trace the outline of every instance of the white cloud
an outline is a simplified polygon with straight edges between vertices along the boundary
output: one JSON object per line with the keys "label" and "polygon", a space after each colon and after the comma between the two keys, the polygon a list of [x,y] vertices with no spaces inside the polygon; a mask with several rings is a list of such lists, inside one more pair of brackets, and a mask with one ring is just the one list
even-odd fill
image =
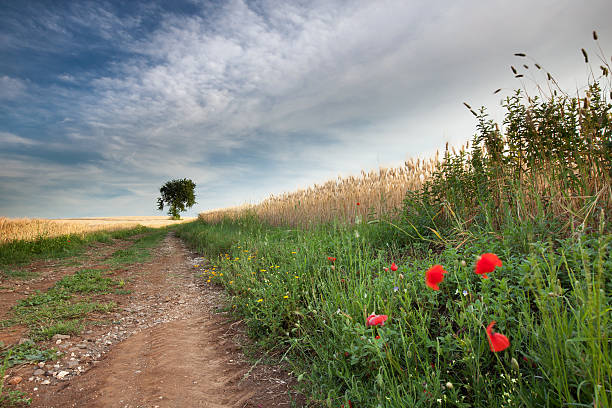
{"label": "white cloud", "polygon": [[39,144],[40,142],[22,137],[11,133],[5,132],[0,132],[0,145],[20,145],[31,146]]}
{"label": "white cloud", "polygon": [[[105,4],[70,7],[69,23],[90,27],[119,51],[132,53],[127,59],[118,59],[105,69],[105,77],[90,71],[89,91],[53,90],[64,98],[60,117],[67,142],[101,153],[104,161],[95,172],[68,176],[67,181],[87,177],[102,184],[130,190],[129,185],[138,185],[133,196],[142,197],[169,178],[192,177],[209,195],[201,201],[203,208],[231,205],[340,174],[357,174],[360,169],[400,163],[409,155],[427,156],[448,141],[460,143],[470,138],[475,129],[473,117],[460,105],[465,99],[475,106],[486,105],[499,120],[499,97],[491,92],[501,86],[505,92],[519,86],[509,72],[513,52],[524,51],[538,58],[572,86],[577,73],[583,70],[578,50],[588,42],[592,28],[598,29],[604,45],[612,42],[612,30],[606,20],[612,8],[605,0],[596,0],[587,8],[566,0],[535,3],[522,0],[510,3],[496,0],[487,3],[384,0],[286,2],[279,0],[246,1],[231,0],[197,15],[162,14],[153,6],[141,13],[158,13],[159,26],[154,32],[137,36],[131,30],[139,25],[144,16],[117,17]],[[60,19],[49,18],[48,30],[60,34],[64,29]],[[57,78],[68,83],[76,79],[68,71]],[[14,78],[0,77],[8,83]]]}
{"label": "white cloud", "polygon": [[27,86],[25,81],[5,75],[0,77],[0,100],[4,99],[6,100],[15,99],[21,96],[25,93]]}

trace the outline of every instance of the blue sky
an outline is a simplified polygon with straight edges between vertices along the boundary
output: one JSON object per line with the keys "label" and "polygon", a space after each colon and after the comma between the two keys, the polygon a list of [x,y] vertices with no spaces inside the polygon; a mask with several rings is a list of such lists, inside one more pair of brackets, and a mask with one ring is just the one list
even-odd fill
{"label": "blue sky", "polygon": [[197,205],[188,213],[258,201],[270,194],[294,190],[341,175],[358,174],[361,169],[400,165],[407,157],[428,157],[447,142],[460,145],[476,131],[474,119],[461,102],[487,107],[495,119],[501,119],[500,100],[512,90],[532,82],[514,80],[509,66],[524,63],[512,54],[524,51],[553,73],[563,87],[571,91],[585,84],[587,73],[579,48],[596,53],[590,32],[597,29],[603,49],[612,54],[612,4],[609,0],[577,1],[409,1],[403,0],[245,1],[6,1],[0,2],[0,216],[48,218],[126,215],[155,215],[160,186],[169,179],[189,177],[196,182]]}

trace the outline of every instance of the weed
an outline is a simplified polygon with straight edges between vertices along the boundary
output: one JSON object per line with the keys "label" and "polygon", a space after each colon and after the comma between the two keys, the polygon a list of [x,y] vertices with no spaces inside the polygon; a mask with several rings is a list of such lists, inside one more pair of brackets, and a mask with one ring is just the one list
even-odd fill
{"label": "weed", "polygon": [[4,360],[5,364],[8,368],[25,363],[51,361],[58,358],[57,350],[53,349],[45,349],[47,350],[40,349],[31,341],[27,341],[21,344],[16,345],[0,352],[0,359]]}
{"label": "weed", "polygon": [[151,249],[159,244],[166,234],[166,230],[162,229],[150,233],[138,238],[131,247],[115,251],[110,258],[104,262],[114,267],[127,264],[141,263],[149,261],[152,257],[151,253]]}

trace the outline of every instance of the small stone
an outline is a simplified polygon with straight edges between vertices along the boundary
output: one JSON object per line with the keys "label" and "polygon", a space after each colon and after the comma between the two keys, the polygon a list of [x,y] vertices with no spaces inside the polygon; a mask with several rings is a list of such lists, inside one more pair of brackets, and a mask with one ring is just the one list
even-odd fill
{"label": "small stone", "polygon": [[39,368],[39,369],[34,370],[33,375],[38,376],[43,375],[45,374],[45,370]]}
{"label": "small stone", "polygon": [[11,385],[16,385],[22,382],[23,378],[19,376],[15,376],[11,378],[10,378],[8,382]]}
{"label": "small stone", "polygon": [[70,339],[71,337],[70,335],[56,334],[52,337],[52,340],[63,340]]}
{"label": "small stone", "polygon": [[48,385],[50,384],[50,380],[47,379],[47,380],[42,381],[41,384],[42,385]]}
{"label": "small stone", "polygon": [[79,343],[75,346],[81,349],[83,349],[87,348],[87,345],[84,343]]}
{"label": "small stone", "polygon": [[62,342],[62,340],[61,339],[57,339],[55,343],[57,345],[61,344]]}
{"label": "small stone", "polygon": [[37,364],[39,368],[44,368],[45,366],[45,362],[40,362]]}
{"label": "small stone", "polygon": [[79,362],[77,361],[69,361],[67,364],[68,368],[74,368],[78,366]]}
{"label": "small stone", "polygon": [[61,371],[57,374],[57,378],[60,379],[62,379],[71,373],[68,371]]}

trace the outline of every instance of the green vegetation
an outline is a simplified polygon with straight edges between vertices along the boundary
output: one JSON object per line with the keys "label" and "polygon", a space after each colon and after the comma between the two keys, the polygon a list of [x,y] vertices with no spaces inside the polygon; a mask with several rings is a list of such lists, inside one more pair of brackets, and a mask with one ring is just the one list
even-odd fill
{"label": "green vegetation", "polygon": [[72,293],[108,293],[113,285],[118,285],[118,282],[115,282],[110,278],[102,276],[102,271],[94,269],[82,269],[71,275],[65,277],[56,283],[56,287],[63,288]]}
{"label": "green vegetation", "polygon": [[8,266],[21,265],[29,263],[36,259],[59,258],[71,257],[81,254],[88,245],[94,242],[109,242],[113,239],[124,239],[134,235],[141,234],[152,230],[148,228],[140,226],[135,228],[122,230],[110,231],[94,232],[86,234],[73,234],[50,238],[42,237],[32,241],[24,240],[14,241],[0,245],[0,269],[3,275],[8,276]]}
{"label": "green vegetation", "polygon": [[12,317],[2,322],[3,327],[22,323],[30,328],[30,337],[36,340],[47,339],[58,333],[65,334],[73,334],[82,326],[81,319],[93,312],[107,313],[113,309],[115,305],[113,302],[101,303],[90,301],[86,299],[77,299],[73,301],[73,293],[103,290],[106,286],[106,281],[104,285],[97,284],[92,279],[88,282],[84,279],[77,279],[75,284],[68,289],[63,285],[69,282],[73,283],[75,280],[64,281],[65,278],[54,287],[43,293],[38,293],[20,301],[12,310]]}
{"label": "green vegetation", "polygon": [[35,272],[24,268],[19,268],[15,269],[8,269],[0,270],[0,279],[14,279],[25,280],[34,278],[39,275]]}
{"label": "green vegetation", "polygon": [[0,351],[0,360],[3,360],[7,368],[9,368],[21,364],[32,362],[42,362],[55,360],[58,356],[57,350],[53,349],[41,350],[33,342],[28,341]]}
{"label": "green vegetation", "polygon": [[109,259],[104,262],[114,267],[127,264],[148,262],[151,258],[151,248],[156,247],[167,234],[167,229],[164,228],[151,231],[151,232],[138,238],[129,248],[115,251]]}
{"label": "green vegetation", "polygon": [[[251,335],[270,348],[282,345],[306,393],[325,406],[384,407],[612,407],[611,315],[612,263],[609,218],[612,208],[612,105],[609,100],[608,64],[601,78],[593,79],[582,95],[573,98],[561,93],[551,75],[539,98],[527,97],[521,91],[506,99],[507,114],[502,127],[488,120],[483,108],[477,115],[479,129],[470,149],[446,153],[443,163],[422,190],[408,193],[399,217],[370,219],[352,226],[336,223],[293,229],[268,226],[251,215],[210,225],[202,221],[176,226],[177,233],[218,265],[203,272],[205,280],[223,284],[231,296],[231,306],[246,323]],[[485,278],[475,273],[475,265],[484,253],[495,253],[503,262]],[[437,291],[426,284],[426,272],[435,264],[446,269]],[[509,347],[495,351],[487,327],[496,322],[497,342],[507,337]],[[371,313],[389,316],[384,325],[366,325]]]}
{"label": "green vegetation", "polygon": [[169,208],[168,214],[172,217],[172,219],[180,220],[180,212],[182,212],[196,204],[194,192],[196,185],[192,180],[186,178],[184,179],[177,179],[166,182],[160,189],[161,196],[157,199],[158,208],[161,212],[166,204]]}
{"label": "green vegetation", "polygon": [[57,350],[51,349],[44,350],[38,348],[32,341],[28,341],[21,344],[10,347],[5,347],[0,341],[0,361],[2,361],[0,368],[0,407],[8,406],[8,407],[28,405],[32,402],[23,391],[16,390],[4,391],[4,376],[8,368],[25,363],[55,360],[58,356]]}

